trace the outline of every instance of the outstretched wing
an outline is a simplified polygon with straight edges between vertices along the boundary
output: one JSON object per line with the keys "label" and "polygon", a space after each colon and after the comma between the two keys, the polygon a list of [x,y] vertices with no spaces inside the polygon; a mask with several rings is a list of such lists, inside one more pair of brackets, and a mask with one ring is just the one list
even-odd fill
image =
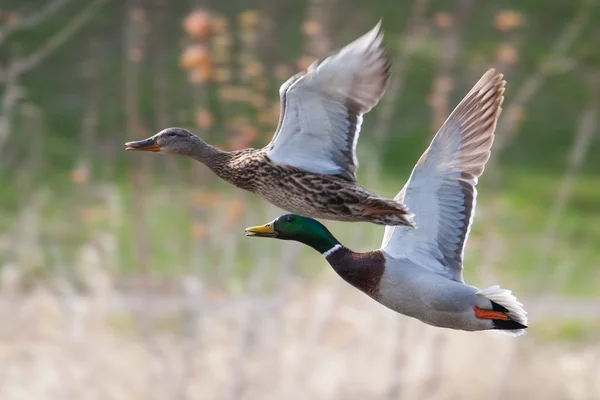
{"label": "outstretched wing", "polygon": [[473,218],[477,192],[476,185],[489,158],[497,121],[501,111],[505,82],[502,75],[490,68],[450,115],[414,168],[408,182],[395,199],[401,201],[413,212],[416,228],[400,226],[386,227],[382,247],[384,251],[393,257],[406,257],[447,278],[462,282],[463,258],[464,248]]}
{"label": "outstretched wing", "polygon": [[338,175],[350,180],[355,180],[355,173],[358,167],[356,148],[363,116],[377,104],[385,92],[390,80],[390,59],[382,43],[383,36],[379,22],[372,30],[337,52],[313,63],[305,72],[297,74],[284,83],[280,88],[281,110],[279,125],[273,139],[266,148],[268,157],[276,163],[286,164],[315,173]]}

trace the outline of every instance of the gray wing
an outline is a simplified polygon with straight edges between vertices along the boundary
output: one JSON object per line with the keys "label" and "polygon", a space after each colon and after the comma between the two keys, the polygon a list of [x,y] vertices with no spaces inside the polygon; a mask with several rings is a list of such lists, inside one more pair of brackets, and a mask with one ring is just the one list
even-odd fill
{"label": "gray wing", "polygon": [[478,179],[482,174],[489,158],[497,121],[501,111],[505,82],[502,75],[490,68],[450,115],[414,168],[408,182],[395,199],[401,201],[413,212],[416,228],[399,226],[395,227],[386,227],[381,248],[392,257],[405,257],[447,278],[462,282],[463,258],[464,248],[473,219],[477,193],[476,186]]}
{"label": "gray wing", "polygon": [[355,180],[355,173],[358,167],[356,155],[356,147],[364,114],[371,110],[379,101],[384,94],[390,79],[390,58],[383,45],[380,21],[372,30],[335,53],[321,60],[316,61],[303,73],[298,74],[287,81],[280,87],[281,107],[281,114],[278,128],[271,142],[266,148],[267,154],[273,162],[290,165],[315,173],[338,175],[350,180]]}

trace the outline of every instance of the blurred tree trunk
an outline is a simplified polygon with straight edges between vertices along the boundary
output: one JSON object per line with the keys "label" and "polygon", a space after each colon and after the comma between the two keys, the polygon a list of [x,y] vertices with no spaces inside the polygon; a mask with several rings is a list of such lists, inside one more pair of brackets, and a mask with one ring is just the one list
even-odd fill
{"label": "blurred tree trunk", "polygon": [[[125,59],[124,106],[126,114],[126,126],[129,139],[138,140],[148,134],[143,128],[139,110],[140,74],[140,67],[144,57],[144,48],[146,36],[146,11],[144,7],[145,2],[141,0],[128,0],[126,8],[127,17],[125,19]],[[131,179],[133,187],[133,203],[131,207],[134,227],[138,267],[141,273],[146,284],[149,272],[149,248],[146,218],[147,210],[146,197],[148,176],[146,171],[151,158],[147,154],[135,155],[131,157],[133,165]]]}

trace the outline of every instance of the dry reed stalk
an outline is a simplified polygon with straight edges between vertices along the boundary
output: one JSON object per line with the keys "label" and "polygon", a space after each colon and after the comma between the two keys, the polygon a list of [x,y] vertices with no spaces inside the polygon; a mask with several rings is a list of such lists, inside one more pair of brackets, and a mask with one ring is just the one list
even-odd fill
{"label": "dry reed stalk", "polygon": [[[431,107],[433,116],[432,121],[432,136],[439,129],[450,113],[450,98],[455,85],[454,71],[461,52],[462,44],[461,30],[465,27],[471,14],[474,6],[475,0],[461,0],[457,2],[457,8],[454,15],[439,12],[437,20],[440,31],[440,48],[441,48],[437,75],[434,81],[433,90],[429,100]],[[431,138],[427,138],[428,143]]]}
{"label": "dry reed stalk", "polygon": [[12,244],[10,247],[12,256],[15,260],[17,264],[30,273],[43,265],[43,253],[40,235],[41,232],[40,223],[41,210],[47,201],[49,194],[47,189],[43,188],[35,191],[30,195],[28,195],[26,200],[15,221],[11,231]]}
{"label": "dry reed stalk", "polygon": [[52,36],[41,46],[37,50],[22,58],[16,60],[10,65],[8,74],[21,75],[32,70],[36,67],[61,46],[71,38],[91,20],[98,12],[104,4],[111,0],[94,0],[86,4],[85,8],[74,18],[59,31]]}
{"label": "dry reed stalk", "polygon": [[[169,113],[169,102],[167,58],[165,36],[163,32],[168,29],[168,25],[170,14],[170,2],[166,0],[154,0],[152,5],[153,11],[153,25],[155,28],[152,33],[153,53],[152,51],[154,78],[154,100],[155,130],[160,130],[168,127],[171,123]],[[179,182],[180,170],[177,162],[174,157],[161,157],[172,181]]]}
{"label": "dry reed stalk", "polygon": [[[380,102],[378,109],[377,122],[373,131],[373,135],[375,142],[374,149],[371,150],[373,159],[380,159],[375,154],[380,152],[384,144],[392,131],[391,126],[396,105],[401,94],[412,57],[421,49],[422,45],[429,34],[425,21],[425,17],[429,4],[429,0],[413,0],[411,7],[410,16],[398,53],[392,60],[393,73],[392,79],[384,97]],[[401,377],[404,366],[404,350],[402,343],[405,330],[398,326],[398,333],[393,342],[393,361],[391,377],[387,391],[386,398],[390,399],[399,399],[401,394],[400,380],[394,377]],[[365,166],[368,182],[380,182],[381,163],[373,162]],[[373,185],[374,190],[378,190],[377,185]]]}
{"label": "dry reed stalk", "polygon": [[[2,110],[0,116],[0,155],[1,155],[12,131],[13,120],[16,106],[22,94],[18,81],[20,75],[38,66],[43,60],[75,34],[90,18],[107,0],[94,0],[81,13],[34,52],[25,57],[12,60],[0,80],[5,86],[2,102]],[[5,40],[9,35],[22,28],[30,28],[40,23],[64,5],[59,0],[48,5],[44,10],[20,20],[19,24],[9,26],[0,33],[0,41]]]}
{"label": "dry reed stalk", "polygon": [[515,137],[519,130],[522,120],[522,112],[531,101],[549,77],[563,72],[571,66],[563,62],[568,52],[577,41],[583,30],[587,26],[590,10],[595,0],[583,0],[577,14],[565,27],[557,38],[555,44],[543,63],[520,85],[520,89],[511,97],[510,106],[506,107],[501,117],[497,128],[493,151],[488,164],[488,169],[495,170],[489,166],[495,167],[497,157]]}
{"label": "dry reed stalk", "polygon": [[333,45],[331,38],[331,33],[328,28],[332,19],[336,0],[308,0],[307,15],[303,24],[312,23],[315,27],[312,34],[305,36],[305,53],[313,57],[321,57],[328,53],[332,49]]}
{"label": "dry reed stalk", "polygon": [[[139,112],[140,72],[145,54],[146,36],[146,11],[143,7],[141,0],[128,0],[127,15],[125,30],[125,59],[124,106],[126,114],[126,126],[129,138],[136,140],[146,135]],[[133,219],[138,267],[143,277],[143,284],[146,285],[149,274],[149,247],[147,231],[147,172],[147,165],[151,157],[136,157],[132,159],[133,164],[131,182],[134,189],[133,202],[131,206]]]}
{"label": "dry reed stalk", "polygon": [[381,147],[391,132],[391,124],[396,105],[403,88],[407,73],[412,57],[421,49],[422,45],[429,34],[425,20],[425,15],[429,5],[429,0],[413,0],[407,27],[402,36],[397,56],[392,59],[392,69],[393,67],[392,79],[385,95],[378,106],[378,113],[377,124],[373,131],[373,135],[377,140],[377,146]]}
{"label": "dry reed stalk", "polygon": [[18,74],[13,73],[12,69],[9,67],[4,80],[4,90],[1,102],[2,107],[0,117],[0,159],[4,158],[3,150],[12,132],[16,110],[19,101],[23,96],[23,92],[18,82]]}
{"label": "dry reed stalk", "polygon": [[[204,321],[201,316],[205,312],[207,300],[205,285],[215,284],[204,267],[212,254],[211,247],[205,236],[205,232],[211,230],[211,224],[216,224],[217,218],[211,218],[211,211],[215,204],[209,197],[215,193],[206,193],[207,175],[206,167],[194,168],[192,184],[200,189],[192,195],[194,200],[188,203],[188,211],[192,225],[192,244],[189,265],[181,280],[184,293],[186,306],[181,310],[181,316],[184,328],[182,334],[182,345],[180,357],[182,365],[182,371],[177,392],[178,398],[183,399],[188,398],[187,387],[193,382],[200,381],[204,378],[195,372],[194,363],[190,356],[195,349],[199,347],[205,330]],[[208,38],[212,40],[212,46],[214,51],[214,41],[219,33],[211,32],[212,36],[206,34],[208,25],[214,21],[214,16],[207,11],[200,8],[190,12],[184,21],[184,28],[188,34],[193,33],[199,33],[193,37],[186,38],[188,49],[196,45],[198,49],[204,49],[209,46]],[[207,110],[207,86],[212,79],[211,73],[214,60],[207,57],[199,59],[200,63],[196,65],[197,69],[190,71],[188,78],[191,84],[192,108],[196,114],[201,110]],[[211,137],[209,131],[210,125],[196,121],[199,136],[203,138]]]}
{"label": "dry reed stalk", "polygon": [[593,137],[597,132],[598,124],[598,111],[600,103],[598,98],[600,94],[597,89],[600,85],[599,79],[589,79],[590,96],[589,103],[583,111],[579,118],[578,127],[569,156],[566,167],[554,197],[554,201],[543,233],[538,254],[538,260],[534,269],[533,274],[539,276],[547,266],[548,256],[555,243],[556,235],[559,228],[559,224],[568,206],[570,200],[573,194],[573,188],[580,169],[587,157],[590,144]]}
{"label": "dry reed stalk", "polygon": [[[462,46],[461,30],[465,27],[471,15],[475,4],[475,0],[461,0],[456,3],[457,8],[453,16],[448,14],[441,14],[442,18],[438,14],[438,25],[441,29],[441,49],[437,75],[434,81],[433,90],[429,101],[432,111],[432,129],[433,135],[440,128],[450,113],[450,98],[455,85],[454,71],[460,55]],[[443,371],[443,352],[446,342],[446,336],[441,332],[436,332],[431,341],[431,355],[429,373],[424,385],[423,398],[438,398],[442,387]]]}
{"label": "dry reed stalk", "polygon": [[298,352],[298,356],[295,363],[295,366],[289,374],[284,378],[283,393],[295,393],[297,399],[305,399],[309,395],[306,383],[309,379],[310,375],[314,369],[310,367],[316,365],[317,348],[323,336],[329,327],[338,308],[343,294],[347,288],[345,283],[339,279],[330,290],[331,294],[323,306],[322,303],[318,309],[314,307],[306,310],[309,315],[313,317],[311,326],[308,327],[307,332]]}
{"label": "dry reed stalk", "polygon": [[[598,128],[598,111],[600,104],[600,94],[597,73],[588,79],[590,91],[588,103],[580,115],[576,132],[567,165],[557,189],[557,193],[543,233],[541,237],[537,263],[534,267],[530,286],[540,288],[540,282],[547,282],[539,277],[547,270],[548,256],[553,246],[560,221],[563,217],[573,193],[573,186],[581,167],[587,156],[587,152],[591,140]],[[497,400],[506,398],[508,385],[516,369],[516,358],[522,345],[522,341],[516,341],[506,363],[506,367],[499,382],[498,388],[495,392]],[[535,302],[530,302],[529,307],[535,307]]]}
{"label": "dry reed stalk", "polygon": [[407,357],[405,352],[403,339],[405,338],[406,332],[406,322],[397,317],[393,324],[393,329],[395,333],[391,351],[393,355],[392,358],[392,363],[390,367],[390,381],[388,384],[388,388],[386,391],[386,400],[397,400],[402,398],[402,377],[406,362]]}
{"label": "dry reed stalk", "polygon": [[[519,64],[520,50],[524,40],[523,37],[517,35],[513,35],[504,42],[499,45],[496,51],[496,59],[493,67],[498,71],[501,71],[505,76],[509,76],[512,70]],[[481,75],[481,70],[476,71],[471,74],[473,77],[472,81],[476,82],[478,77]]]}
{"label": "dry reed stalk", "polygon": [[6,41],[11,35],[23,30],[34,28],[48,19],[60,10],[72,0],[54,0],[44,5],[42,9],[32,13],[23,17],[19,16],[18,22],[5,24],[0,30],[0,44]]}
{"label": "dry reed stalk", "polygon": [[93,164],[95,143],[98,130],[98,123],[101,99],[101,87],[100,66],[103,61],[100,42],[96,39],[90,42],[88,49],[88,55],[82,64],[84,83],[87,92],[84,111],[81,124],[81,147],[80,158],[77,162],[72,174],[73,183],[77,184],[78,210],[80,214],[85,208],[90,206],[90,177]]}
{"label": "dry reed stalk", "polygon": [[[143,127],[139,110],[141,70],[145,55],[148,28],[147,9],[142,0],[128,0],[126,10],[127,14],[125,32],[125,70],[124,97],[126,116],[126,125],[130,137],[136,139],[147,136],[147,132]],[[134,161],[132,180],[133,190],[133,204],[131,205],[138,267],[142,277],[142,296],[147,299],[150,295],[150,252],[147,222],[148,213],[147,208],[149,177],[147,172],[151,157],[141,157]],[[158,378],[163,385],[159,388],[170,393],[169,383],[173,380],[166,379],[168,371],[164,357],[150,336],[148,321],[142,317],[140,326],[136,326],[144,340],[143,342],[155,359],[158,371],[149,374],[147,378],[151,385],[156,383]]]}
{"label": "dry reed stalk", "polygon": [[[511,70],[519,63],[520,57],[519,51],[524,40],[524,38],[519,29],[524,25],[524,18],[522,13],[512,10],[502,10],[495,15],[494,22],[496,29],[504,34],[506,39],[498,47],[496,51],[494,68],[502,73],[506,76],[510,74]],[[481,74],[479,67],[477,72],[473,71],[471,81],[476,81]]]}
{"label": "dry reed stalk", "polygon": [[[260,317],[260,313],[263,309],[246,304],[237,314],[236,353],[232,360],[231,371],[229,379],[227,398],[234,399],[244,398],[251,386],[247,374],[247,370],[244,366],[248,364],[257,350],[256,342],[257,330],[261,327],[256,322]],[[244,295],[252,299],[260,296],[262,287],[268,276],[268,259],[264,254],[253,251],[252,258],[254,266],[248,280],[248,284]],[[239,241],[246,238],[236,232],[227,234],[229,236],[225,242],[228,247],[223,249],[224,254],[230,254],[229,263],[233,265],[239,257]],[[231,274],[227,278],[231,279],[238,272],[229,265],[226,270]]]}
{"label": "dry reed stalk", "polygon": [[22,119],[22,124],[25,132],[30,132],[31,139],[28,158],[23,168],[24,172],[21,178],[21,189],[26,193],[35,190],[36,186],[36,179],[44,169],[44,136],[47,132],[46,126],[44,120],[42,110],[33,104],[28,102],[23,102],[19,108],[19,115]]}
{"label": "dry reed stalk", "polygon": [[[413,0],[408,25],[403,35],[398,54],[392,60],[393,71],[391,81],[385,95],[380,102],[377,108],[377,122],[373,130],[374,146],[369,152],[370,157],[374,159],[380,159],[379,155],[392,131],[391,125],[398,100],[403,90],[407,72],[412,58],[421,48],[429,33],[425,21],[425,16],[430,0]],[[368,182],[380,182],[381,168],[381,162],[371,162],[364,167],[366,172]],[[372,189],[379,190],[376,184]]]}
{"label": "dry reed stalk", "polygon": [[[496,166],[499,154],[507,147],[510,141],[514,140],[522,122],[521,113],[538,92],[549,77],[557,73],[562,72],[560,68],[552,68],[552,64],[545,64],[540,66],[533,74],[528,77],[501,118],[496,133],[496,137],[491,157],[488,163],[488,181],[491,181],[491,185],[497,187],[499,182],[500,172]],[[577,14],[565,28],[559,36],[548,58],[551,62],[555,60],[561,60],[576,41],[587,23],[590,1],[584,0]],[[503,399],[508,389],[508,383],[515,372],[518,352],[521,347],[520,342],[515,341],[511,350],[507,356],[504,370],[500,377],[495,399]],[[484,259],[483,264],[491,266],[500,253],[497,239],[492,239],[493,232],[489,231],[484,237]],[[496,205],[492,204],[487,210],[487,221],[494,221],[499,219]],[[490,222],[487,227],[496,225]],[[560,218],[559,215],[552,218]]]}
{"label": "dry reed stalk", "polygon": [[[260,318],[260,313],[265,314],[264,310],[246,303],[246,306],[240,309],[237,316],[236,354],[232,361],[230,380],[228,387],[228,398],[233,400],[245,397],[247,392],[252,385],[246,375],[247,371],[245,367],[253,358],[262,356],[260,354],[253,356],[256,345],[257,330],[261,327],[256,323]],[[260,291],[261,285],[267,277],[267,269],[268,261],[263,257],[259,257],[249,280],[249,286],[246,295],[252,298],[256,298],[260,296]],[[240,253],[235,251],[236,257]]]}
{"label": "dry reed stalk", "polygon": [[[583,0],[577,13],[557,38],[555,44],[546,58],[549,62],[541,64],[524,82],[514,96],[509,94],[509,101],[499,119],[495,135],[495,140],[491,155],[486,167],[486,177],[490,190],[496,190],[500,181],[500,171],[497,166],[499,157],[511,141],[515,139],[523,120],[522,116],[524,111],[548,78],[553,75],[562,72],[560,63],[570,49],[577,40],[587,23],[589,11],[593,0]],[[495,221],[499,221],[498,208],[499,198],[492,199],[486,208],[487,229],[483,239],[484,248],[482,266],[478,271],[485,275],[497,262],[501,253],[501,243],[500,235],[494,227],[498,225]],[[509,81],[507,90],[511,91],[511,86]]]}
{"label": "dry reed stalk", "polygon": [[[339,279],[331,290],[331,295],[325,305],[317,309],[306,309],[310,316],[314,315],[317,310],[316,316],[312,318],[313,322],[305,336],[304,340],[299,351],[299,356],[296,362],[295,370],[286,377],[287,384],[283,384],[285,394],[287,387],[298,386],[290,391],[296,393],[301,398],[306,398],[307,393],[303,393],[302,389],[306,389],[305,383],[308,379],[309,375],[312,371],[311,365],[315,365],[315,356],[317,348],[323,336],[326,332],[333,320],[335,312],[338,310],[342,295],[348,290],[348,285]],[[350,243],[356,243],[361,242],[364,237],[363,231],[359,230],[354,230],[354,238]],[[324,267],[328,267],[324,261]]]}
{"label": "dry reed stalk", "polygon": [[[299,261],[301,250],[300,246],[293,243],[285,242],[280,246],[280,256],[277,263],[282,266],[279,275],[275,294],[276,304],[273,313],[276,317],[274,324],[276,330],[272,334],[272,343],[274,344],[272,352],[279,357],[279,364],[284,364],[283,356],[284,354],[283,348],[285,344],[283,340],[283,335],[285,327],[285,321],[283,318],[284,310],[290,302],[289,292],[292,280],[292,272]],[[282,376],[283,368],[278,371],[276,376],[278,384],[277,392],[284,395],[287,393],[286,380],[286,376]],[[275,207],[269,206],[270,210]]]}

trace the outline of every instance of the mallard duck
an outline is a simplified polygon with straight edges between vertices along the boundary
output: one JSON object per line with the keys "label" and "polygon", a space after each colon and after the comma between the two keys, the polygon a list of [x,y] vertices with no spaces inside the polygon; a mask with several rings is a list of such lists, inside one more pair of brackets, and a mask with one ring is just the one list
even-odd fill
{"label": "mallard duck", "polygon": [[372,30],[337,52],[315,62],[305,71],[290,78],[280,88],[281,111],[278,127],[272,140],[265,148],[226,152],[218,150],[183,128],[168,128],[145,140],[125,143],[127,150],[160,152],[189,156],[205,164],[220,177],[238,187],[259,194],[273,204],[287,211],[310,217],[342,221],[361,221],[384,225],[412,225],[410,212],[397,200],[385,199],[359,185],[356,181],[357,162],[356,151],[363,116],[377,104],[387,89],[390,78],[390,58],[383,45],[383,35],[379,22]]}
{"label": "mallard duck", "polygon": [[311,247],[323,255],[336,272],[347,282],[388,308],[435,326],[470,331],[495,329],[516,335],[524,334],[528,323],[525,310],[510,291],[495,286],[482,290],[466,284],[463,279],[463,255],[465,245],[473,219],[476,196],[476,185],[490,155],[497,119],[501,111],[505,82],[500,74],[490,69],[450,115],[414,168],[410,179],[396,197],[413,211],[416,227],[404,226],[386,226],[381,249],[362,253],[355,252],[342,245],[325,226],[313,219],[292,214],[284,215],[265,225],[247,228],[246,235],[298,241]]}

